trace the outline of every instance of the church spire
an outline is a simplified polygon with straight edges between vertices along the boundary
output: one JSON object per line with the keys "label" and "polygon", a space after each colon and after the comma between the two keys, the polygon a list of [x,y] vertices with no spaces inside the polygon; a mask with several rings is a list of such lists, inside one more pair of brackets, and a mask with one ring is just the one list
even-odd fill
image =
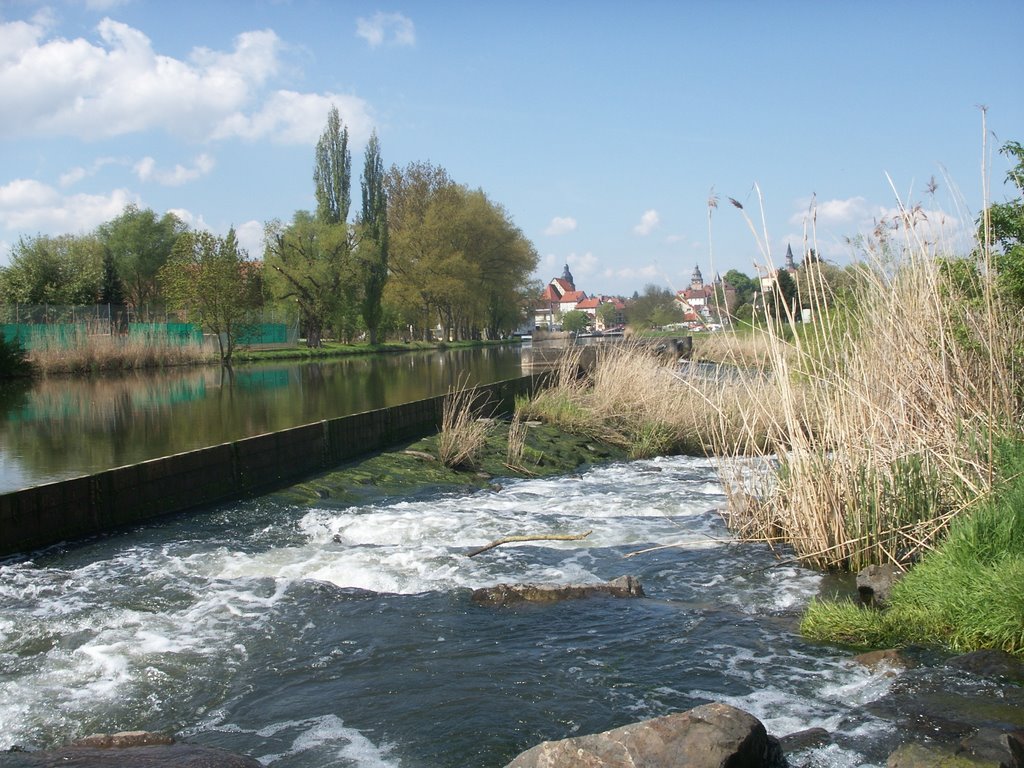
{"label": "church spire", "polygon": [[574,279],[567,263],[565,263],[562,279],[570,284],[571,290],[575,290],[575,286]]}

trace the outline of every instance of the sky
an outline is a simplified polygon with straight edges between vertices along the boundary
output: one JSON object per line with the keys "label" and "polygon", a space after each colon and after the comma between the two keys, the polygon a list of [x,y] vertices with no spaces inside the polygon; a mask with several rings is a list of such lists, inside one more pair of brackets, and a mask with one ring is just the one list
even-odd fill
{"label": "sky", "polygon": [[735,268],[749,275],[782,263],[787,245],[800,257],[808,246],[840,265],[857,255],[848,242],[903,206],[920,205],[937,237],[960,250],[984,201],[1013,197],[1003,180],[1010,164],[995,151],[1007,140],[1024,140],[1024,88],[1020,83],[1019,41],[1024,30],[1024,4],[1018,0],[863,2],[646,1],[424,0],[382,4],[357,0],[52,0],[0,0],[0,266],[20,238],[91,231],[132,204],[178,215],[190,226],[224,234],[233,225],[252,258],[261,256],[263,224],[313,208],[314,147],[335,104],[352,138],[354,213],[366,140],[376,130],[385,166],[430,162],[502,206],[540,255],[536,277],[547,283],[568,264],[578,288],[592,295],[630,295],[650,284],[681,290],[698,266],[706,279]]}

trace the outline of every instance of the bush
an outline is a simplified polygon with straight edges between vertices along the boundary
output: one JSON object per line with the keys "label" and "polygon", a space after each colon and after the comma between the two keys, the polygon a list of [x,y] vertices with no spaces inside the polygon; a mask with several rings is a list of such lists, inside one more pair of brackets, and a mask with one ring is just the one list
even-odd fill
{"label": "bush", "polygon": [[29,376],[33,371],[28,361],[26,353],[18,340],[7,341],[0,333],[0,378],[13,378]]}

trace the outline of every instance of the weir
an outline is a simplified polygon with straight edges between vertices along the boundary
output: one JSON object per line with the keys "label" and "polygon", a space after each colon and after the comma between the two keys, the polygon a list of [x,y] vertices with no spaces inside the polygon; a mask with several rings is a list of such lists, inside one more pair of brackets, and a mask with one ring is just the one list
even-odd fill
{"label": "weir", "polygon": [[[440,428],[446,394],[408,403],[307,424],[0,495],[0,557],[114,530],[165,515],[263,493],[363,455],[425,436]],[[492,414],[512,412],[516,396],[529,396],[542,384],[543,376],[530,375],[475,387],[478,405]]]}

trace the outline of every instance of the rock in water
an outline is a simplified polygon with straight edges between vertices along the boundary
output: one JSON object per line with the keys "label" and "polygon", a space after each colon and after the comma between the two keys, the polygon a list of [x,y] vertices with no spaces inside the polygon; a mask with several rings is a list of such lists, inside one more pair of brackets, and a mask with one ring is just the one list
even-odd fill
{"label": "rock in water", "polygon": [[542,743],[520,754],[505,768],[724,768],[783,768],[786,764],[777,740],[768,736],[763,725],[750,714],[725,704],[713,703],[684,712],[628,725],[601,733]]}
{"label": "rock in water", "polygon": [[534,584],[503,584],[474,590],[471,597],[474,602],[497,606],[523,602],[545,603],[603,595],[614,597],[644,597],[644,591],[638,579],[633,576],[622,576],[603,584],[540,585]]}

